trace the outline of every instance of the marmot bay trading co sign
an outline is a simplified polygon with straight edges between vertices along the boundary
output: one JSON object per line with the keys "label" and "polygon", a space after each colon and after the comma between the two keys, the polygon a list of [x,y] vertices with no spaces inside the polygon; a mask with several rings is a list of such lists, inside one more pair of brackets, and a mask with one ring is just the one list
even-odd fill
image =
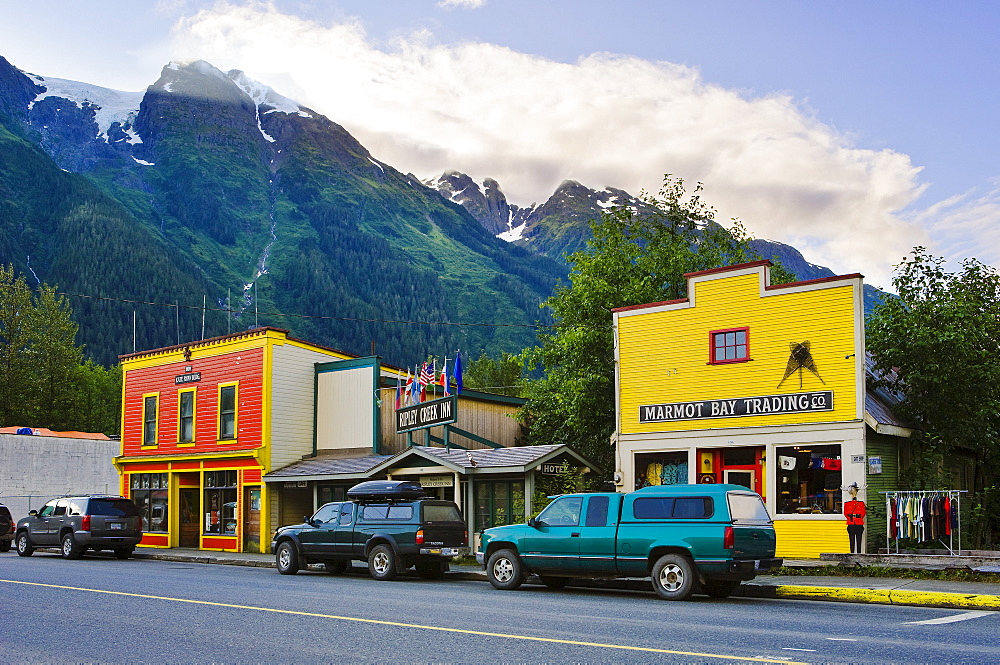
{"label": "marmot bay trading co sign", "polygon": [[640,423],[716,418],[827,411],[833,410],[833,391],[820,391],[814,392],[729,399],[685,402],[665,404],[643,405],[639,407]]}
{"label": "marmot bay trading co sign", "polygon": [[430,401],[399,409],[396,413],[396,432],[400,433],[440,425],[454,423],[457,419],[457,395]]}

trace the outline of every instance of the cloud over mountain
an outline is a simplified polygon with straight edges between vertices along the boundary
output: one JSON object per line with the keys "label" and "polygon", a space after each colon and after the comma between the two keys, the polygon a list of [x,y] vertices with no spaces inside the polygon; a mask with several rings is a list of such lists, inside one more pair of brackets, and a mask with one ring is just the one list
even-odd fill
{"label": "cloud over mountain", "polygon": [[891,267],[914,245],[932,242],[921,217],[900,215],[922,192],[918,169],[904,153],[855,147],[849,137],[816,120],[800,102],[785,94],[758,96],[706,83],[695,68],[599,52],[569,65],[486,43],[438,44],[428,31],[399,36],[392,44],[375,44],[358,22],[320,23],[289,15],[268,4],[237,5],[221,3],[177,23],[172,50],[179,56],[204,58],[225,69],[236,67],[343,124],[383,161],[426,178],[453,167],[480,179],[491,176],[502,182],[509,198],[520,205],[543,200],[565,179],[635,191],[656,189],[665,172],[706,184],[706,198],[719,209],[719,218],[741,217],[755,235],[793,244],[811,260],[842,272],[862,271],[876,285],[888,286]]}

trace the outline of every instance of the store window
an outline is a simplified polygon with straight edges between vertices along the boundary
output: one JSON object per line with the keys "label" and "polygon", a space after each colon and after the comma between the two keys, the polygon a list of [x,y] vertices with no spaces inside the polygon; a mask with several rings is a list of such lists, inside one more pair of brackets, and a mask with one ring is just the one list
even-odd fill
{"label": "store window", "polygon": [[503,480],[496,481],[477,481],[475,485],[476,489],[476,500],[477,516],[476,529],[481,530],[492,527],[523,522],[525,518],[525,503],[524,482],[520,480],[513,481]]}
{"label": "store window", "polygon": [[349,486],[339,485],[318,485],[317,490],[318,504],[322,505],[326,503],[345,500],[346,496],[346,490]]}
{"label": "store window", "polygon": [[744,362],[749,359],[748,348],[749,327],[714,331],[710,332],[710,364]]}
{"label": "store window", "polygon": [[812,445],[779,447],[775,449],[777,457],[777,485],[778,493],[777,514],[840,514],[842,509],[842,472],[841,445]]}
{"label": "store window", "polygon": [[237,471],[210,471],[204,473],[204,501],[205,511],[204,533],[209,534],[225,534],[232,535],[236,534],[237,518]]}
{"label": "store window", "polygon": [[143,431],[142,446],[157,446],[157,425],[158,395],[147,395],[143,397]]}
{"label": "store window", "polygon": [[178,442],[183,443],[189,443],[194,442],[195,438],[194,426],[195,418],[195,390],[186,390],[179,393],[178,406]]}
{"label": "store window", "polygon": [[130,498],[136,506],[142,519],[143,531],[148,532],[168,532],[169,500],[169,473],[139,473],[130,475]]}
{"label": "store window", "polygon": [[233,384],[225,385],[219,387],[219,423],[218,421],[219,441],[236,440],[237,411],[236,407],[237,401],[237,385]]}
{"label": "store window", "polygon": [[688,456],[687,451],[640,454],[635,455],[635,468],[636,472],[635,489],[640,489],[647,486],[662,485],[685,484],[689,483]]}

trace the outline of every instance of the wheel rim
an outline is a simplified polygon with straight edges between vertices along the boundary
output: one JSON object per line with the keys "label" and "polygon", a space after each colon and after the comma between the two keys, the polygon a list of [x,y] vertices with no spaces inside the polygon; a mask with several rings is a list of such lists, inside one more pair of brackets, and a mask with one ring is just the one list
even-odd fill
{"label": "wheel rim", "polygon": [[500,558],[494,563],[493,570],[494,579],[502,583],[509,582],[513,577],[514,571],[514,567],[511,561],[506,558]]}
{"label": "wheel rim", "polygon": [[68,555],[72,553],[73,547],[73,543],[71,537],[67,537],[63,539],[63,545],[62,549],[64,555]]}
{"label": "wheel rim", "polygon": [[385,552],[380,551],[374,555],[371,564],[376,573],[383,574],[388,570],[389,558]]}
{"label": "wheel rim", "polygon": [[287,547],[283,547],[279,550],[278,557],[278,566],[283,569],[287,569],[290,564],[291,556],[289,551]]}
{"label": "wheel rim", "polygon": [[685,579],[685,574],[683,569],[677,565],[672,563],[664,566],[661,570],[659,576],[659,582],[662,588],[668,591],[678,591],[684,585]]}

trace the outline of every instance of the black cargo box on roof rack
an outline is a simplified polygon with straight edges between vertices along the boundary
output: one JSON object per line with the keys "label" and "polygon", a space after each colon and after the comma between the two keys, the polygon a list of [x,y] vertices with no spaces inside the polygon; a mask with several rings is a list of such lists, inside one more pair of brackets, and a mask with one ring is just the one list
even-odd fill
{"label": "black cargo box on roof rack", "polygon": [[361,502],[374,501],[411,500],[426,497],[426,492],[418,482],[408,481],[398,481],[378,480],[376,481],[366,481],[354,486],[347,491],[347,499]]}

